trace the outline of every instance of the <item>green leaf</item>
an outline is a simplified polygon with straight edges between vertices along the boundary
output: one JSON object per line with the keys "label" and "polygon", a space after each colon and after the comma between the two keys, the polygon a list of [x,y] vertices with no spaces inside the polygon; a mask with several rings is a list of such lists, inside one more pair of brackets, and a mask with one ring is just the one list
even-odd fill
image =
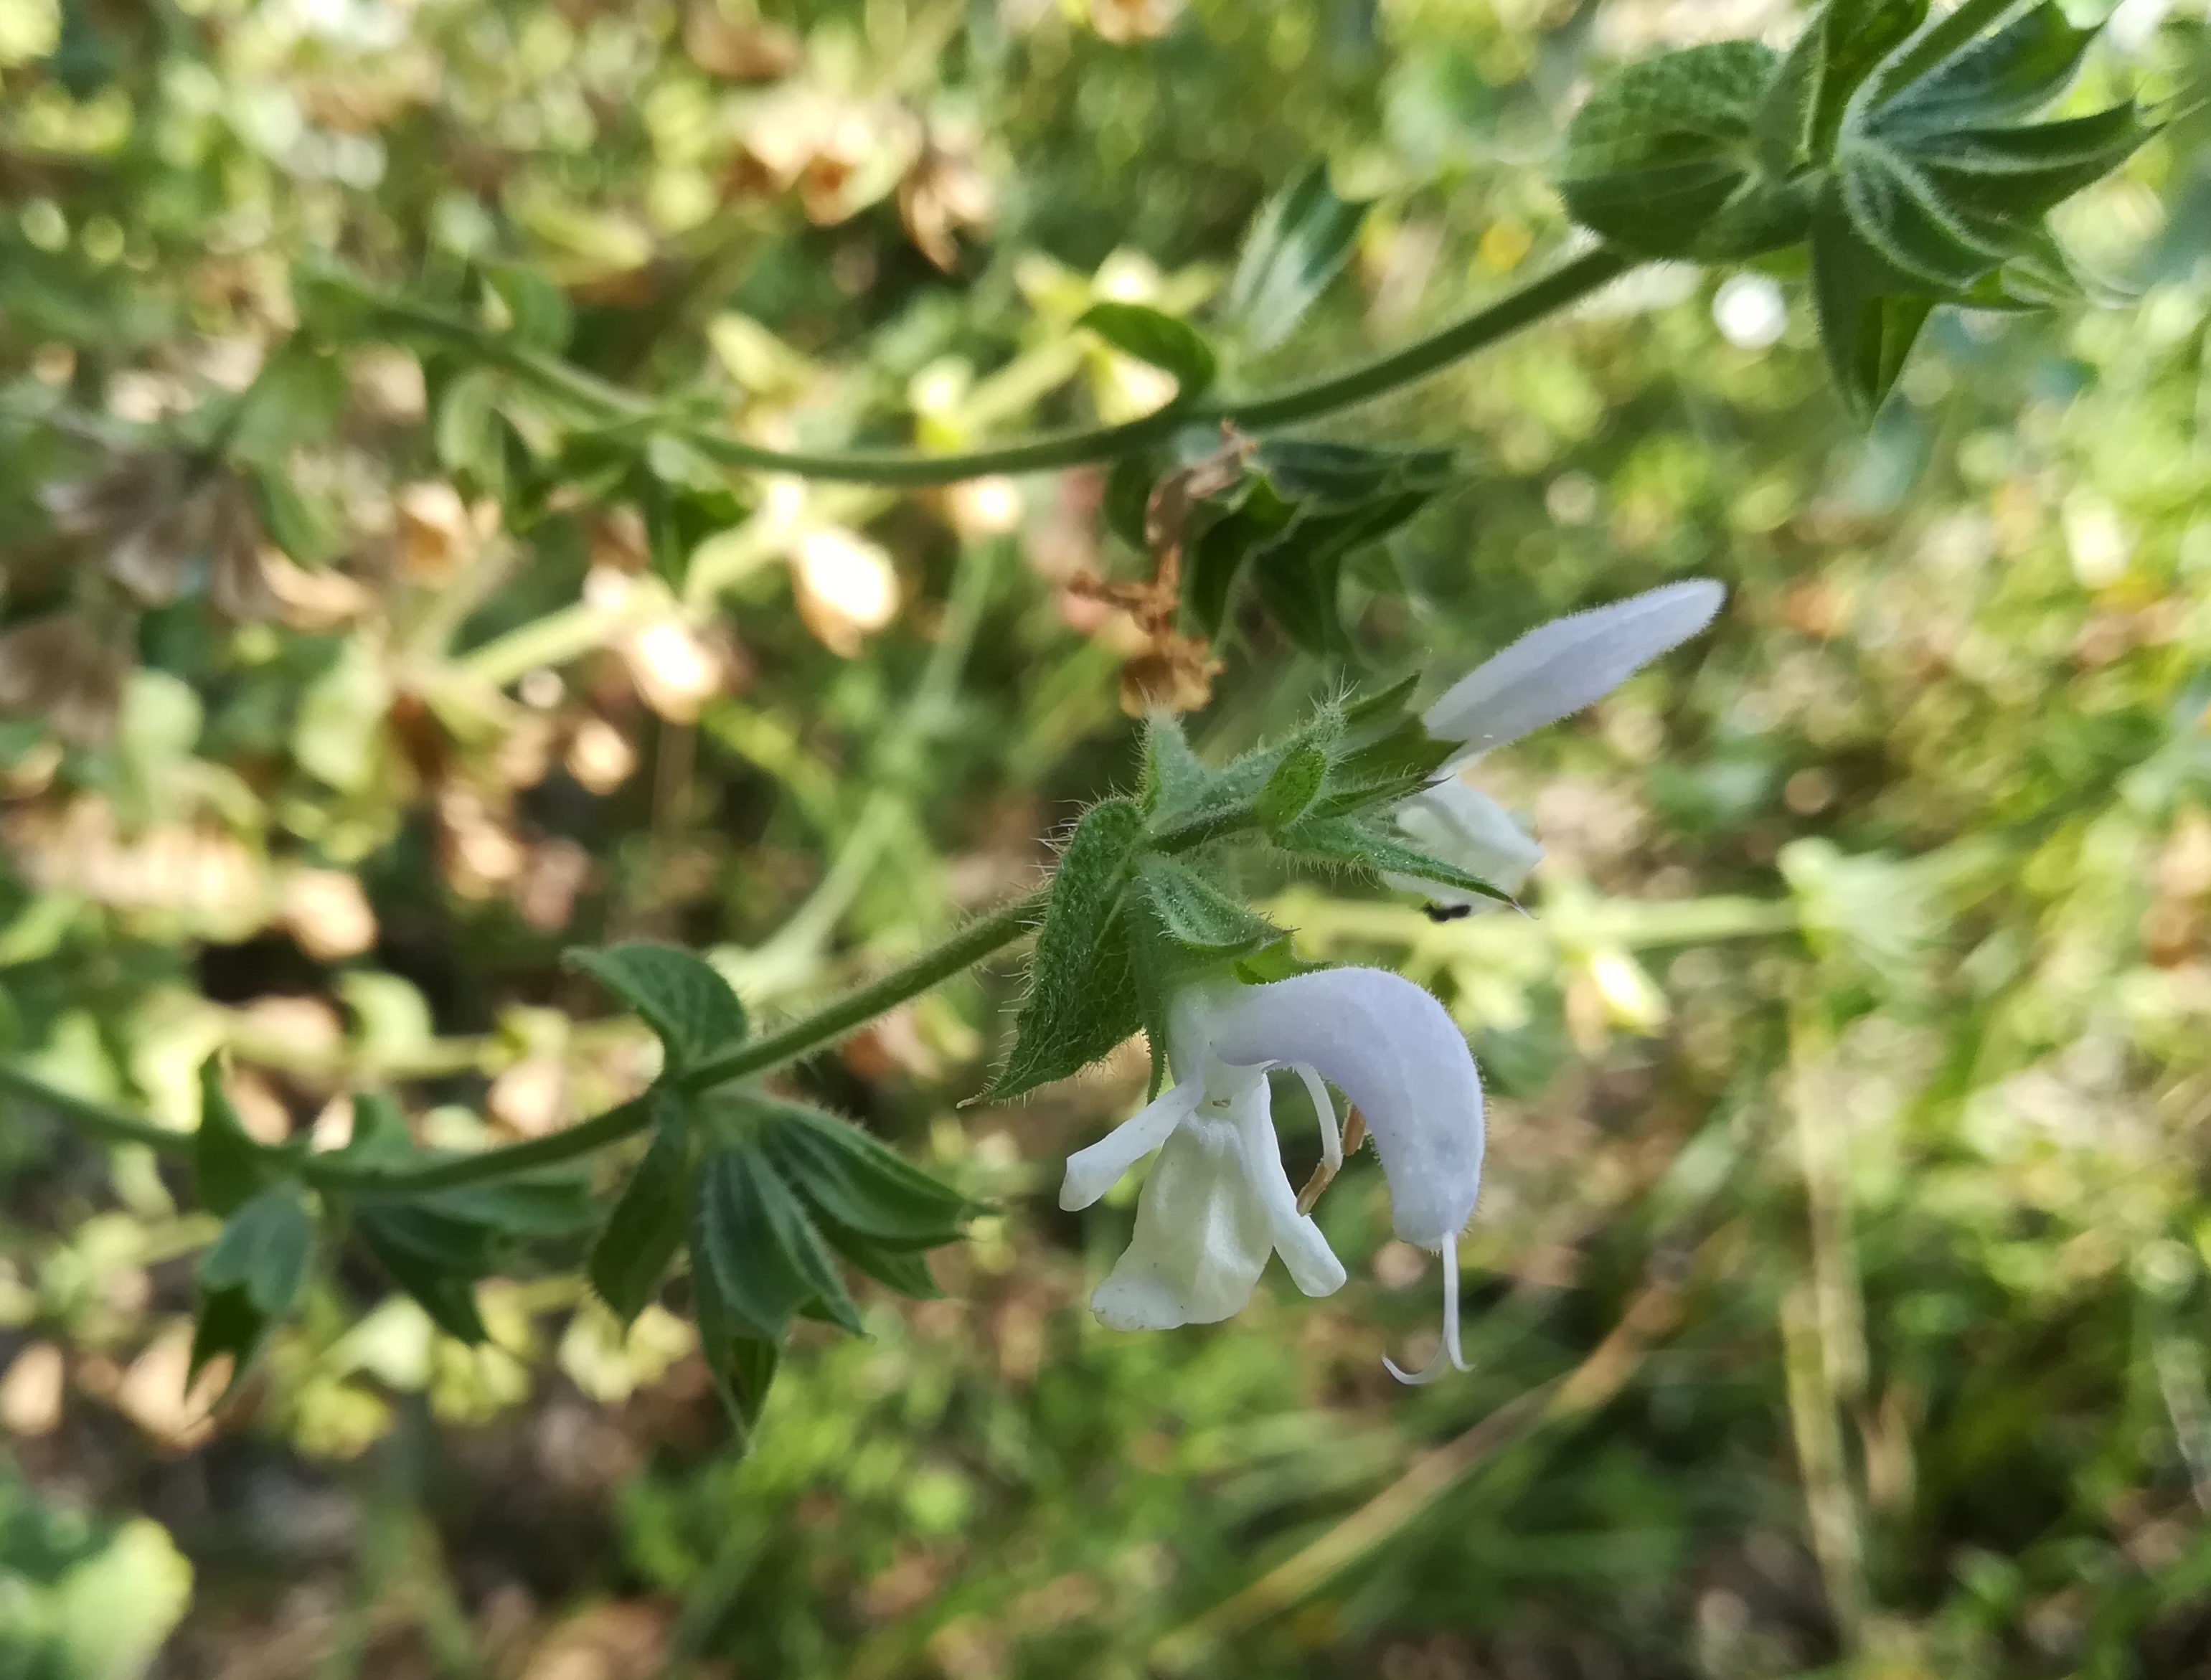
{"label": "green leaf", "polygon": [[211,1211],[226,1218],[263,1188],[271,1174],[267,1151],[246,1133],[222,1083],[219,1056],[210,1054],[200,1067],[201,1116],[193,1142],[193,1161],[199,1200]]}
{"label": "green leaf", "polygon": [[869,1240],[825,1220],[818,1223],[821,1234],[840,1255],[863,1274],[903,1295],[918,1300],[942,1299],[944,1294],[929,1269],[926,1251],[896,1248]]}
{"label": "green leaf", "polygon": [[1281,531],[1293,516],[1295,509],[1263,482],[1251,485],[1235,505],[1210,520],[1186,548],[1184,564],[1184,603],[1207,638],[1218,638],[1226,622],[1233,587],[1250,554]]}
{"label": "green leaf", "polygon": [[1327,782],[1310,808],[1312,816],[1342,816],[1376,807],[1394,805],[1427,785],[1437,770],[1461,749],[1460,744],[1432,737],[1419,716],[1405,716],[1392,729],[1339,755],[1332,763]]}
{"label": "green leaf", "polygon": [[1447,885],[1505,903],[1514,902],[1511,895],[1470,872],[1413,848],[1394,836],[1353,817],[1312,818],[1281,833],[1276,839],[1284,850],[1323,862]]}
{"label": "green leaf", "polygon": [[316,1240],[315,1220],[294,1188],[280,1186],[263,1192],[237,1207],[197,1267],[199,1304],[189,1369],[193,1377],[212,1359],[227,1352],[234,1361],[231,1386],[233,1389],[261,1353],[271,1329],[298,1305],[312,1266]]}
{"label": "green leaf", "polygon": [[2154,131],[2141,123],[2135,107],[2129,103],[2072,119],[2010,128],[1954,130],[1927,137],[1912,145],[1910,158],[1946,199],[1975,212],[2017,219],[2035,218],[2117,169]]}
{"label": "green leaf", "polygon": [[1802,153],[1821,161],[1832,155],[1851,99],[1886,57],[1923,25],[1928,13],[1927,0],[1832,0],[1804,37],[1815,49],[1817,69],[1804,117]]}
{"label": "green leaf", "polygon": [[1420,676],[1417,670],[1385,687],[1350,701],[1343,710],[1345,726],[1355,730],[1384,720],[1394,720],[1402,714],[1420,684]]}
{"label": "green leaf", "polygon": [[1282,931],[1226,895],[1184,863],[1163,857],[1149,856],[1142,860],[1139,882],[1144,905],[1167,940],[1211,961],[1247,955],[1283,937]]}
{"label": "green leaf", "polygon": [[1832,372],[1849,408],[1861,426],[1869,426],[1899,378],[1911,347],[1933,307],[1926,296],[1900,295],[1882,287],[1887,268],[1858,238],[1839,205],[1824,208],[1813,229],[1812,256],[1814,291],[1823,344]]}
{"label": "green leaf", "polygon": [[1031,965],[1031,992],[1019,1015],[1014,1046],[990,1094],[993,1101],[1003,1101],[1072,1073],[1110,1051],[1137,1029],[1139,1010],[1124,934],[1117,929],[1119,907],[1132,857],[1144,840],[1145,816],[1136,803],[1112,798],[1093,807],[1081,821],[1062,858]]}
{"label": "green leaf", "polygon": [[1362,503],[1389,492],[1414,488],[1438,489],[1455,477],[1462,463],[1457,452],[1448,449],[1381,450],[1306,439],[1279,438],[1263,441],[1253,456],[1253,468],[1263,474],[1279,494],[1290,502]]}
{"label": "green leaf", "polygon": [[651,1299],[682,1240],[690,1200],[692,1133],[679,1103],[664,1101],[662,1117],[651,1145],[630,1176],[591,1249],[585,1271],[594,1289],[626,1325],[633,1321]]}
{"label": "green leaf", "polygon": [[227,439],[227,452],[235,460],[281,465],[297,447],[320,443],[332,433],[348,400],[348,388],[343,365],[335,357],[296,337],[270,358],[244,396]]}
{"label": "green leaf", "polygon": [[1730,41],[1691,47],[1630,63],[1600,86],[1578,112],[1568,130],[1559,188],[1574,219],[1624,248],[1646,256],[1720,261],[1739,260],[1794,243],[1802,234],[1808,209],[1789,180],[1766,173],[1757,130],[1784,60],[1758,42]]}
{"label": "green leaf", "polygon": [[766,1338],[753,1333],[724,1299],[712,1268],[698,1260],[694,1238],[694,1263],[691,1271],[694,1314],[697,1321],[702,1352],[715,1386],[741,1437],[750,1437],[764,1405],[779,1361],[780,1335]]}
{"label": "green leaf", "polygon": [[197,1276],[202,1288],[213,1291],[240,1288],[255,1307],[273,1319],[289,1311],[303,1291],[314,1252],[316,1231],[315,1218],[294,1188],[279,1186],[259,1193],[236,1209],[198,1265]]}
{"label": "green leaf", "polygon": [[1839,200],[1858,239],[1898,276],[1882,289],[1919,291],[1939,296],[1962,291],[2001,263],[2006,253],[2003,244],[1953,214],[1928,180],[1899,156],[1869,150],[1853,155],[1837,178]]}
{"label": "green leaf", "polygon": [[783,1178],[824,1221],[888,1247],[936,1246],[960,1239],[962,1222],[976,1210],[967,1198],[916,1168],[849,1122],[798,1104],[763,1104],[769,1122],[761,1131],[761,1145]]}
{"label": "green leaf", "polygon": [[689,952],[673,946],[640,942],[598,949],[576,949],[565,954],[567,963],[592,975],[645,1021],[663,1045],[669,1069],[681,1070],[742,1043],[748,1029],[744,1009],[728,983],[713,967]]}
{"label": "green leaf", "polygon": [[1348,656],[1352,646],[1341,618],[1340,593],[1343,564],[1354,551],[1384,537],[1412,518],[1433,495],[1430,489],[1409,489],[1384,494],[1368,501],[1338,508],[1318,505],[1305,507],[1281,532],[1255,545],[1251,560],[1252,580],[1263,605],[1286,634],[1309,652],[1325,656]]}
{"label": "green leaf", "polygon": [[1165,712],[1154,713],[1145,722],[1143,811],[1149,816],[1167,816],[1203,798],[1213,774],[1191,749],[1178,719]]}
{"label": "green leaf", "polygon": [[1316,160],[1261,209],[1243,247],[1227,299],[1227,318],[1239,327],[1245,342],[1256,350],[1269,349],[1282,342],[1350,258],[1370,204],[1339,197],[1330,186],[1326,162]]}
{"label": "green leaf", "polygon": [[471,1346],[489,1339],[475,1299],[474,1281],[489,1267],[481,1237],[464,1234],[475,1228],[405,1206],[369,1206],[355,1210],[353,1230],[382,1268],[446,1333]]}
{"label": "green leaf", "polygon": [[1995,124],[2032,112],[2052,102],[2072,80],[2097,31],[2074,26],[2057,4],[2044,3],[1971,45],[1956,38],[1960,27],[1970,27],[1973,9],[1963,7],[1930,27],[1881,74],[1871,93],[1876,107],[1866,118],[1870,128],[1888,136]]}
{"label": "green leaf", "polygon": [[857,1314],[830,1258],[797,1199],[761,1151],[742,1146],[718,1151],[702,1168],[694,1199],[694,1262],[711,1268],[718,1298],[743,1332],[778,1343],[794,1315],[810,1307],[855,1334],[860,1330]]}
{"label": "green leaf", "polygon": [[502,422],[497,411],[502,381],[494,370],[477,367],[461,373],[444,389],[435,419],[433,440],[438,461],[451,472],[468,475],[482,488],[497,493],[505,478],[505,444]]}
{"label": "green leaf", "polygon": [[1142,305],[1109,301],[1092,305],[1075,323],[1092,331],[1118,350],[1170,373],[1178,380],[1177,402],[1189,401],[1209,387],[1218,369],[1215,355],[1201,334],[1187,322]]}
{"label": "green leaf", "polygon": [[256,465],[249,470],[254,504],[266,537],[276,547],[301,565],[312,567],[323,566],[336,556],[346,540],[337,520],[330,512],[305,498],[294,483],[289,471],[282,468]]}
{"label": "green leaf", "polygon": [[1328,754],[1316,743],[1305,743],[1284,755],[1253,803],[1253,811],[1262,827],[1271,832],[1290,824],[1305,813],[1319,792],[1330,768]]}
{"label": "green leaf", "polygon": [[522,264],[486,264],[484,276],[487,284],[499,299],[510,319],[507,336],[527,349],[557,355],[566,348],[573,328],[573,312],[566,293],[538,269]]}
{"label": "green leaf", "polygon": [[1145,530],[1149,498],[1164,466],[1161,458],[1155,452],[1142,452],[1122,458],[1114,464],[1106,481],[1102,509],[1108,528],[1124,542],[1142,554],[1149,548]]}

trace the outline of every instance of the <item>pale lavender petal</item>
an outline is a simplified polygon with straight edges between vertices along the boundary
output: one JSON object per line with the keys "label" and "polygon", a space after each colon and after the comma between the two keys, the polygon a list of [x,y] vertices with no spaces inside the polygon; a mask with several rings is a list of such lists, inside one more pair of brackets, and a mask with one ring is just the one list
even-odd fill
{"label": "pale lavender petal", "polygon": [[1395,1229],[1402,1240],[1434,1249],[1465,1225],[1478,1196],[1484,1137],[1480,1077],[1463,1037],[1439,1002],[1424,989],[1395,973],[1363,967],[1321,970],[1263,986],[1225,988],[1206,995],[1204,1023],[1214,1054],[1228,1064],[1301,1064],[1314,1067],[1359,1107],[1374,1138],[1391,1192]]}
{"label": "pale lavender petal", "polygon": [[1581,710],[1615,688],[1640,666],[1702,630],[1713,620],[1726,596],[1723,585],[1699,579],[1669,585],[1596,609],[1558,619],[1533,629],[1457,682],[1429,708],[1423,719],[1433,737],[1465,743],[1469,755],[1499,746]]}
{"label": "pale lavender petal", "polygon": [[1202,1087],[1194,1082],[1174,1086],[1093,1144],[1068,1157],[1060,1198],[1061,1208],[1073,1211],[1093,1204],[1142,1157],[1165,1144],[1177,1126],[1192,1112],[1202,1094]]}

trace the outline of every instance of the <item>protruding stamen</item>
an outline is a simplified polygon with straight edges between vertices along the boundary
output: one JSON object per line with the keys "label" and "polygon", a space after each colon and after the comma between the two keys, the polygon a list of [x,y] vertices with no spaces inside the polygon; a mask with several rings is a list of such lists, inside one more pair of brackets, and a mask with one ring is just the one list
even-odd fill
{"label": "protruding stamen", "polygon": [[[1366,1120],[1355,1105],[1350,1107],[1332,1159],[1325,1147],[1324,1161],[1316,1168],[1299,1195],[1297,1204],[1299,1214],[1307,1216],[1340,1169],[1342,1160],[1362,1146],[1366,1137]],[[1332,1103],[1327,1110],[1330,1117],[1324,1137],[1324,1143],[1335,1136]]]}
{"label": "protruding stamen", "polygon": [[1443,1334],[1439,1346],[1427,1364],[1416,1372],[1408,1373],[1385,1356],[1384,1367],[1396,1380],[1410,1386],[1431,1383],[1442,1374],[1446,1364],[1463,1374],[1472,1368],[1463,1355],[1461,1343],[1458,1272],[1455,1234],[1446,1237],[1443,1245],[1444,1277]]}

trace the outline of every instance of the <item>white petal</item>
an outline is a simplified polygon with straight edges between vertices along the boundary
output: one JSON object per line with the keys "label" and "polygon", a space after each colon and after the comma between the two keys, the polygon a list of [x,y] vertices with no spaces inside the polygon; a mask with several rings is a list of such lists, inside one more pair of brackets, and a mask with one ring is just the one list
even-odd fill
{"label": "white petal", "polygon": [[1174,1129],[1189,1115],[1203,1093],[1201,1084],[1177,1084],[1096,1143],[1067,1158],[1059,1206],[1071,1211],[1093,1204],[1138,1161],[1167,1142]]}
{"label": "white petal", "polygon": [[[1396,810],[1396,823],[1409,841],[1429,854],[1466,870],[1508,894],[1517,895],[1543,851],[1501,805],[1453,773],[1408,799]],[[1497,901],[1442,884],[1392,876],[1389,884],[1427,896],[1433,902],[1464,905],[1479,909],[1498,909]]]}
{"label": "white petal", "polygon": [[1311,1064],[1358,1106],[1373,1137],[1390,1187],[1395,1231],[1404,1240],[1433,1249],[1459,1231],[1470,1216],[1478,1195],[1484,1136],[1480,1079],[1465,1040],[1439,1002],[1424,989],[1393,972],[1343,967],[1261,986],[1221,989],[1207,998],[1206,1016],[1213,1053],[1224,1062],[1245,1066],[1276,1061]]}
{"label": "white petal", "polygon": [[1454,685],[1429,708],[1423,719],[1435,737],[1463,742],[1474,753],[1488,750],[1581,710],[1615,688],[1642,664],[1693,636],[1711,622],[1726,597],[1723,585],[1699,579],[1669,585],[1606,606],[1554,621],[1533,629]]}
{"label": "white petal", "polygon": [[1263,1209],[1251,1191],[1235,1121],[1200,1114],[1176,1127],[1144,1184],[1130,1245],[1091,1299],[1099,1320],[1116,1330],[1158,1330],[1228,1319],[1247,1302],[1273,1248],[1273,1234]]}
{"label": "white petal", "polygon": [[1281,1161],[1263,1081],[1239,1108],[1237,1125],[1248,1192],[1267,1222],[1273,1245],[1300,1290],[1311,1296],[1330,1295],[1343,1286],[1348,1275],[1314,1221],[1298,1211],[1295,1194]]}

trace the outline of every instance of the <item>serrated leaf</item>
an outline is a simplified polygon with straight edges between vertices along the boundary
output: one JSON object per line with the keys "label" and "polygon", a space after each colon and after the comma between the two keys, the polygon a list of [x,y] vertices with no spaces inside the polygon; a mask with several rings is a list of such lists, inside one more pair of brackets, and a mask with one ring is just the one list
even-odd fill
{"label": "serrated leaf", "polygon": [[1824,209],[1814,223],[1812,246],[1814,293],[1823,344],[1831,370],[1851,411],[1862,426],[1869,425],[1889,394],[1933,306],[1925,296],[1901,295],[1879,288],[1887,266],[1857,239],[1845,214],[1838,206]]}
{"label": "serrated leaf", "polygon": [[1172,374],[1178,383],[1177,402],[1189,401],[1209,387],[1217,371],[1217,359],[1202,335],[1187,322],[1140,304],[1109,301],[1092,305],[1078,319],[1076,324],[1092,331],[1118,351]]}
{"label": "serrated leaf", "polygon": [[1315,816],[1342,816],[1373,807],[1393,805],[1420,790],[1454,754],[1463,749],[1461,744],[1433,737],[1419,716],[1406,716],[1396,727],[1336,758],[1326,782],[1309,812]]}
{"label": "serrated leaf", "polygon": [[1926,21],[1928,0],[1832,0],[1807,33],[1806,39],[1816,44],[1817,64],[1814,89],[1805,116],[1804,151],[1810,158],[1824,159],[1832,154],[1851,97],[1891,52],[1910,38]]}
{"label": "serrated leaf", "polygon": [[1505,903],[1513,903],[1511,896],[1477,876],[1404,844],[1401,840],[1353,817],[1312,818],[1280,834],[1276,839],[1284,850],[1320,861],[1446,885]]}
{"label": "serrated leaf", "polygon": [[1792,243],[1801,236],[1807,209],[1789,181],[1766,173],[1757,130],[1772,87],[1784,64],[1779,55],[1755,41],[1730,41],[1690,47],[1628,64],[1597,88],[1570,124],[1558,186],[1574,219],[1626,249],[1651,257],[1737,260]]}
{"label": "serrated leaf", "polygon": [[1203,798],[1213,774],[1191,749],[1178,719],[1162,711],[1153,714],[1145,722],[1143,810],[1150,816],[1168,816]]}
{"label": "serrated leaf", "polygon": [[926,1251],[895,1248],[869,1240],[825,1220],[818,1223],[821,1234],[841,1256],[863,1275],[906,1297],[918,1300],[941,1300],[945,1295],[929,1269]]}
{"label": "serrated leaf", "polygon": [[712,966],[691,953],[672,946],[638,941],[602,949],[571,949],[564,960],[597,979],[638,1014],[663,1041],[669,1067],[680,1071],[742,1043],[747,1034],[746,1013],[732,989]]}
{"label": "serrated leaf", "polygon": [[1393,719],[1403,714],[1420,683],[1420,675],[1417,670],[1383,688],[1348,701],[1342,711],[1346,728],[1355,731],[1385,719]]}
{"label": "serrated leaf", "polygon": [[1236,505],[1209,521],[1187,546],[1184,561],[1184,603],[1196,623],[1208,639],[1218,639],[1226,623],[1233,587],[1251,553],[1281,532],[1293,516],[1294,509],[1263,482],[1251,484]]}
{"label": "serrated leaf", "polygon": [[201,1287],[212,1292],[240,1288],[255,1307],[273,1319],[291,1310],[304,1289],[315,1248],[316,1220],[294,1188],[279,1186],[256,1194],[231,1214],[216,1240],[202,1258],[197,1272]]}
{"label": "serrated leaf", "polygon": [[1919,140],[1911,148],[1911,161],[1947,198],[1980,214],[2024,221],[2037,217],[2116,169],[2152,135],[2130,103],[2075,118],[2019,127],[1949,130]]}
{"label": "serrated leaf", "polygon": [[1457,452],[1448,449],[1379,450],[1310,439],[1279,438],[1264,440],[1253,455],[1252,464],[1287,502],[1361,503],[1388,492],[1414,488],[1439,488],[1455,476],[1461,464]]}
{"label": "serrated leaf", "polygon": [[740,1331],[772,1343],[779,1342],[795,1315],[817,1302],[832,1320],[857,1333],[860,1325],[849,1296],[799,1203],[762,1152],[739,1146],[711,1155],[700,1170],[695,1195],[692,1243],[694,1265],[710,1267],[718,1299]]}
{"label": "serrated leaf", "polygon": [[651,1143],[630,1176],[591,1249],[585,1271],[595,1291],[627,1326],[651,1301],[683,1239],[690,1206],[692,1133],[678,1105],[667,1103]]}
{"label": "serrated leaf", "polygon": [[1260,599],[1277,624],[1299,645],[1317,654],[1343,656],[1350,652],[1350,641],[1341,619],[1340,595],[1343,563],[1354,550],[1383,538],[1415,515],[1433,495],[1430,488],[1389,492],[1366,502],[1337,508],[1308,506],[1300,510],[1285,530],[1256,545],[1251,557],[1251,574]]}
{"label": "serrated leaf", "polygon": [[1317,744],[1305,743],[1284,755],[1253,802],[1253,812],[1262,828],[1272,832],[1296,821],[1311,806],[1330,772],[1329,755]]}
{"label": "serrated leaf", "polygon": [[851,1123],[799,1105],[776,1101],[760,1133],[762,1146],[782,1176],[829,1230],[833,1225],[888,1247],[911,1248],[938,1246],[960,1239],[962,1222],[977,1210],[965,1197],[915,1167]]}
{"label": "serrated leaf", "polygon": [[762,1337],[752,1333],[723,1297],[712,1269],[699,1259],[694,1240],[694,1259],[692,1270],[693,1309],[700,1333],[701,1350],[715,1386],[742,1438],[750,1436],[764,1405],[779,1361],[779,1337]]}
{"label": "serrated leaf", "polygon": [[703,1271],[711,1277],[716,1297],[736,1333],[778,1343],[809,1291],[794,1260],[777,1239],[757,1185],[768,1168],[747,1149],[724,1150],[709,1158],[701,1168],[694,1194],[691,1244],[694,1274]]}
{"label": "serrated leaf", "polygon": [[1269,349],[1282,342],[1350,258],[1370,204],[1342,199],[1332,191],[1325,162],[1316,160],[1262,208],[1244,245],[1227,299],[1227,318],[1239,327],[1245,343],[1257,350]]}
{"label": "serrated leaf", "polygon": [[1853,155],[1837,178],[1840,202],[1859,240],[1896,273],[1893,289],[1922,290],[1938,296],[1963,290],[1997,265],[2007,254],[2002,244],[1950,212],[1930,183],[1899,157],[1868,149]]}
{"label": "serrated leaf", "polygon": [[458,1271],[414,1245],[425,1234],[420,1225],[404,1217],[410,1210],[391,1207],[356,1210],[354,1231],[383,1270],[445,1332],[471,1346],[489,1339],[475,1299],[474,1283],[477,1270]]}
{"label": "serrated leaf", "polygon": [[1895,55],[1868,92],[1874,108],[1867,114],[1868,125],[1887,135],[1996,124],[2037,111],[2054,100],[2072,80],[2097,32],[2074,26],[2057,4],[2044,3],[1970,45],[1971,10],[1965,7],[1929,26],[1911,46]]}
{"label": "serrated leaf", "polygon": [[1281,931],[1224,893],[1186,865],[1171,858],[1154,856],[1144,858],[1139,876],[1143,904],[1167,940],[1210,961],[1245,955],[1283,937]]}
{"label": "serrated leaf", "polygon": [[227,1217],[264,1187],[271,1171],[267,1151],[246,1133],[222,1083],[219,1058],[212,1054],[202,1063],[199,1073],[201,1100],[200,1122],[193,1140],[193,1163],[199,1201],[213,1213]]}
{"label": "serrated leaf", "polygon": [[1093,807],[1078,825],[1055,876],[1052,895],[1031,962],[1031,991],[1017,1020],[1015,1042],[990,1095],[1000,1101],[1078,1070],[1126,1039],[1138,1026],[1138,1004],[1124,935],[1116,931],[1119,907],[1132,857],[1144,840],[1145,819],[1140,807],[1127,799],[1111,799]]}

